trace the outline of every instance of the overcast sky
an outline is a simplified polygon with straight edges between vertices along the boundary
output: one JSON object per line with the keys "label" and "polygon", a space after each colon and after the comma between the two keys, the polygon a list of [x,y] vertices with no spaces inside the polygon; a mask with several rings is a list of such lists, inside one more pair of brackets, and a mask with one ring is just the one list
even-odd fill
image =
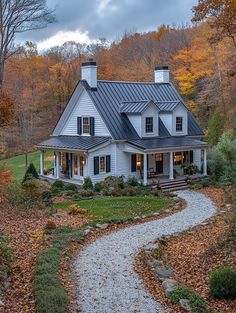
{"label": "overcast sky", "polygon": [[190,22],[192,14],[191,9],[198,1],[196,0],[47,0],[48,6],[55,9],[55,13],[58,21],[44,29],[25,33],[20,35],[17,39],[23,42],[27,40],[37,42],[39,49],[46,49],[52,46],[63,44],[66,40],[72,40],[84,43],[88,43],[97,38],[105,37],[110,40],[118,39],[125,31],[134,31],[143,32],[156,29],[160,24],[178,24]]}

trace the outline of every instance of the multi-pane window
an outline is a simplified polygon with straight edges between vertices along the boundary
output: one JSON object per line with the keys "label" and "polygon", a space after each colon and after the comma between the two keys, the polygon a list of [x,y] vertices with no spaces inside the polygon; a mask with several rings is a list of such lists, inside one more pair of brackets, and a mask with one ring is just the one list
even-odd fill
{"label": "multi-pane window", "polygon": [[162,153],[159,153],[155,155],[156,162],[157,161],[162,161]]}
{"label": "multi-pane window", "polygon": [[146,121],[145,128],[146,133],[152,133],[153,131],[153,117],[146,117]]}
{"label": "multi-pane window", "polygon": [[105,156],[101,156],[103,157],[100,157],[100,172],[105,172]]}
{"label": "multi-pane window", "polygon": [[85,134],[89,134],[90,132],[90,121],[89,117],[83,117],[83,133]]}
{"label": "multi-pane window", "polygon": [[78,175],[78,156],[76,155],[74,155],[74,175]]}
{"label": "multi-pane window", "polygon": [[136,157],[136,169],[139,170],[143,168],[143,155],[139,154],[137,154]]}
{"label": "multi-pane window", "polygon": [[176,117],[176,132],[182,132],[183,130],[183,117]]}
{"label": "multi-pane window", "polygon": [[181,165],[182,163],[183,155],[182,157],[182,152],[175,152],[174,155],[174,165]]}

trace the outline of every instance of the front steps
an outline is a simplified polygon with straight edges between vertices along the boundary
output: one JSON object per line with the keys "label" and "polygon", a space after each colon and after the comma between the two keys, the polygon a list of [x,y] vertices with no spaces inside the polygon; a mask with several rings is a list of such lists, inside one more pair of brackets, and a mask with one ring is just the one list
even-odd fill
{"label": "front steps", "polygon": [[183,178],[178,178],[171,180],[159,182],[159,188],[163,191],[175,191],[184,189],[188,188],[188,185],[187,180],[184,176]]}

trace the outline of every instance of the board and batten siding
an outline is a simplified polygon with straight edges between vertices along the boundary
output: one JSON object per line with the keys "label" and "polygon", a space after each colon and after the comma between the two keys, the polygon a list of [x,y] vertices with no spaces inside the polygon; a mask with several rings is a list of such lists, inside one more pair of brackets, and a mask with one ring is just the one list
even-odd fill
{"label": "board and batten siding", "polygon": [[94,117],[95,123],[95,136],[111,136],[110,133],[101,117],[93,103],[91,99],[86,91],[83,91],[83,92],[80,97],[77,104],[74,109],[70,115],[61,132],[61,135],[68,135],[72,136],[74,135],[78,135],[77,130],[77,117],[79,116],[83,116]]}

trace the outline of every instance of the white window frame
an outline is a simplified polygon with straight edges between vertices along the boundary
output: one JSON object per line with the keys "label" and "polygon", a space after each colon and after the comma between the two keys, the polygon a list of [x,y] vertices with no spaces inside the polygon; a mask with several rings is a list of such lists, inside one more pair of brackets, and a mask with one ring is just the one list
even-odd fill
{"label": "white window frame", "polygon": [[[85,135],[90,135],[90,117],[88,116],[82,116],[82,134]],[[88,120],[89,131],[88,132],[84,132],[84,118],[87,118]]]}
{"label": "white window frame", "polygon": [[[175,121],[175,131],[178,133],[182,133],[183,131],[183,124],[184,120],[183,116],[176,116]],[[181,130],[177,130],[177,120],[179,117],[182,121],[182,129]]]}
{"label": "white window frame", "polygon": [[[152,134],[154,131],[154,120],[153,116],[146,116],[145,119],[145,133],[148,134]],[[147,131],[147,119],[152,119],[152,131]]]}

